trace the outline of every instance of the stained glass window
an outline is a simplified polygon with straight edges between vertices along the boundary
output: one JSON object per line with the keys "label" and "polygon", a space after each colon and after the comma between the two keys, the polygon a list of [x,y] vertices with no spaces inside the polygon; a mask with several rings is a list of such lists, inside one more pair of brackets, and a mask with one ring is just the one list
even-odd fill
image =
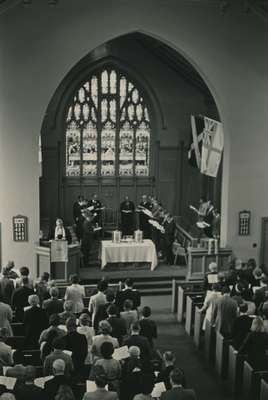
{"label": "stained glass window", "polygon": [[120,71],[110,67],[106,67],[101,70],[94,72],[77,90],[68,109],[66,120],[66,176],[73,176],[149,176],[151,128],[148,107],[140,90],[127,76]]}

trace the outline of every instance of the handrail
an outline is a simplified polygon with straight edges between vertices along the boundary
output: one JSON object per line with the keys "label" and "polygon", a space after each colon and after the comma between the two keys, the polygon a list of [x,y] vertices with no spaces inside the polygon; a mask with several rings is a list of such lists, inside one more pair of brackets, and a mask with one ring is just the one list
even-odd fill
{"label": "handrail", "polygon": [[198,238],[194,237],[182,227],[179,223],[179,218],[178,216],[174,218],[175,222],[176,228],[177,229],[183,238],[183,243],[181,244],[185,247],[197,247]]}

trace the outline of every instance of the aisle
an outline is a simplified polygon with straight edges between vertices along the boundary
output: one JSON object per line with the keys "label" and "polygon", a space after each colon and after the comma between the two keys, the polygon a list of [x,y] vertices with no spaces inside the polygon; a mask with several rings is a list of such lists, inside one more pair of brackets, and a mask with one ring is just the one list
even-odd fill
{"label": "aisle", "polygon": [[226,390],[211,369],[208,369],[203,358],[196,350],[191,339],[185,333],[183,326],[177,323],[174,317],[170,312],[170,307],[167,306],[170,304],[170,296],[159,296],[157,297],[143,297],[142,301],[142,305],[149,305],[154,310],[158,310],[153,313],[153,318],[157,321],[159,336],[156,345],[160,349],[161,353],[166,350],[171,350],[176,354],[177,365],[183,368],[185,372],[187,380],[187,386],[194,388],[197,394],[197,400],[229,400],[233,397],[225,393]]}

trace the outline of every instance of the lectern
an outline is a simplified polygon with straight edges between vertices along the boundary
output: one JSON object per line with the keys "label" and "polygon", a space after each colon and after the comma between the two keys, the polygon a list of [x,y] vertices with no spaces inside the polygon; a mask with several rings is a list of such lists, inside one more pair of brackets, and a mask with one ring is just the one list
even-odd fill
{"label": "lectern", "polygon": [[44,272],[49,272],[51,279],[60,280],[64,281],[68,280],[70,275],[78,273],[80,265],[80,244],[73,244],[67,245],[66,241],[52,241],[45,244],[47,245],[40,245],[36,246],[35,250],[36,258],[36,269],[37,277],[41,277]]}

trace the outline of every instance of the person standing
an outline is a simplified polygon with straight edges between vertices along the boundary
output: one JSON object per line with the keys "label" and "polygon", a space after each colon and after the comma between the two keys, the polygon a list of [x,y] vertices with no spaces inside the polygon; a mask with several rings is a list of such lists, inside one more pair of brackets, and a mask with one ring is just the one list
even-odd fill
{"label": "person standing", "polygon": [[151,236],[151,226],[149,223],[149,216],[143,211],[149,210],[150,212],[151,208],[151,204],[148,200],[147,195],[144,194],[138,207],[139,213],[139,228],[142,232],[143,230],[143,236],[145,239],[149,239]]}
{"label": "person standing", "polygon": [[81,250],[83,254],[84,258],[84,266],[88,266],[90,257],[91,250],[94,238],[94,234],[93,221],[94,217],[92,213],[87,210],[84,210],[82,214],[84,218],[83,224],[82,225],[81,246]]}
{"label": "person standing", "polygon": [[85,296],[85,287],[79,284],[79,278],[76,274],[71,277],[71,285],[66,288],[65,296],[64,297],[65,301],[71,301],[72,303],[72,310],[71,310],[74,314],[78,314],[82,312],[84,308],[84,305],[83,300]]}
{"label": "person standing", "polygon": [[120,206],[121,218],[121,227],[123,236],[129,235],[133,235],[134,229],[134,217],[135,207],[133,202],[129,200],[129,196],[125,196],[125,198],[123,202],[122,202]]}
{"label": "person standing", "polygon": [[174,219],[172,215],[168,213],[167,213],[165,217],[163,225],[164,229],[163,239],[164,245],[163,252],[164,250],[164,255],[166,258],[167,262],[170,266],[174,264],[174,255],[172,249],[173,244],[175,235],[175,228],[176,228]]}
{"label": "person standing", "polygon": [[82,229],[83,218],[82,215],[82,211],[85,207],[84,200],[83,196],[79,195],[77,199],[73,205],[73,216],[74,222],[76,226],[76,234],[79,241],[81,239]]}
{"label": "person standing", "polygon": [[88,205],[89,208],[94,207],[90,210],[93,214],[96,213],[95,221],[100,227],[102,224],[102,204],[98,198],[97,194],[94,194],[91,200],[89,200]]}
{"label": "person standing", "polygon": [[211,319],[212,326],[215,326],[216,330],[220,332],[224,337],[232,337],[233,327],[238,314],[238,307],[237,302],[230,297],[230,290],[228,286],[224,286],[222,289],[222,297],[219,298],[215,305],[212,316],[212,321]]}
{"label": "person standing", "polygon": [[214,212],[214,207],[211,201],[209,200],[208,199],[206,213],[204,217],[204,221],[208,226],[207,225],[204,229],[204,232],[208,238],[213,238],[213,230]]}

